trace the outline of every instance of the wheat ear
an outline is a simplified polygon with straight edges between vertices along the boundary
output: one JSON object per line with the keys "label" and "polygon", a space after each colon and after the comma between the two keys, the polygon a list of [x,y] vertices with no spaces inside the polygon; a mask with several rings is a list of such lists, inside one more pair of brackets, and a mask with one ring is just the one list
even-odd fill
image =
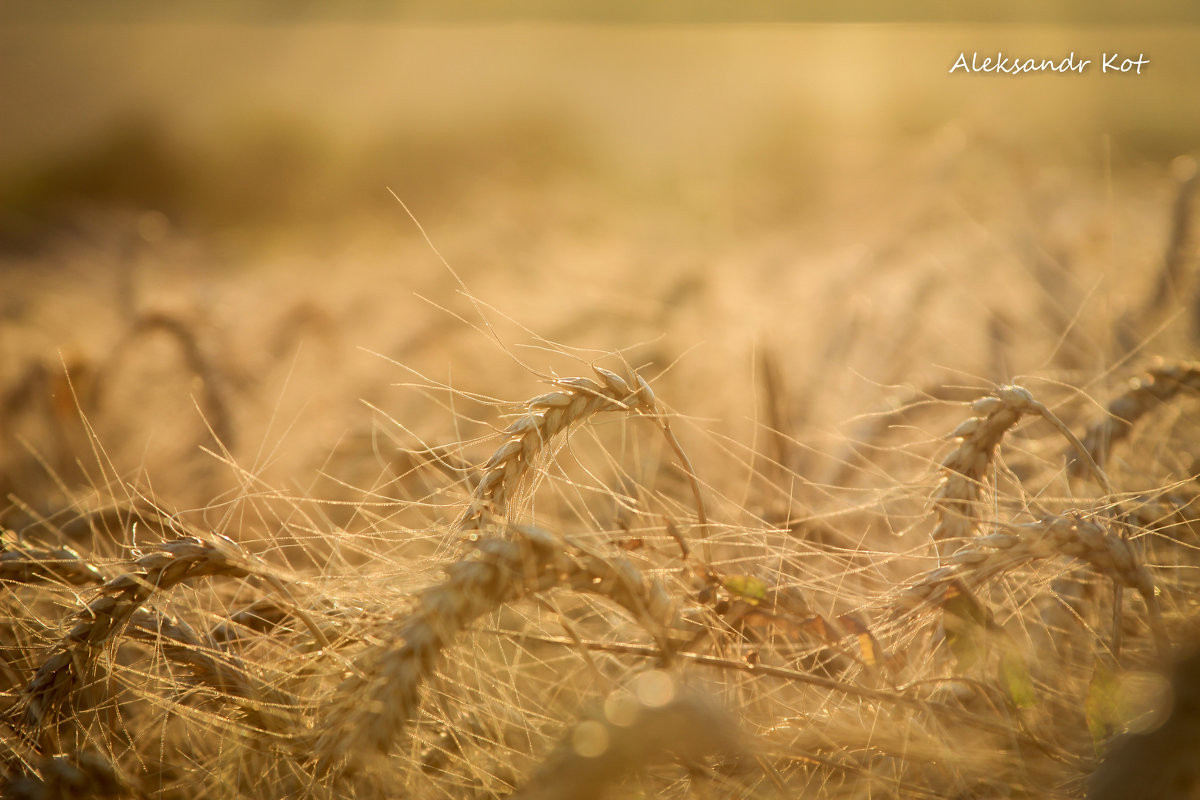
{"label": "wheat ear", "polygon": [[365,652],[356,662],[353,674],[339,686],[313,749],[320,774],[370,753],[386,753],[417,712],[420,685],[434,669],[438,657],[474,619],[521,598],[562,584],[577,591],[604,594],[646,624],[663,644],[662,624],[673,620],[674,610],[670,597],[658,581],[646,580],[626,559],[604,559],[572,548],[550,533],[527,526],[509,526],[506,538],[476,539],[469,555],[447,567],[445,580],[419,594],[415,611],[404,618],[388,641]]}
{"label": "wheat ear", "polygon": [[1129,380],[1124,391],[1108,404],[1105,418],[1089,427],[1083,439],[1085,449],[1096,462],[1102,464],[1106,461],[1113,445],[1127,437],[1135,424],[1140,418],[1185,390],[1200,391],[1200,364],[1190,362],[1158,363],[1142,375]]}
{"label": "wheat ear", "polygon": [[980,398],[972,404],[973,416],[962,422],[949,436],[959,439],[958,445],[941,462],[942,476],[932,498],[937,514],[937,521],[932,536],[938,542],[948,539],[965,540],[973,534],[978,524],[978,507],[983,498],[985,477],[994,457],[995,450],[1006,433],[1026,414],[1037,414],[1053,425],[1080,455],[1107,495],[1112,493],[1107,477],[1091,457],[1083,444],[1051,410],[1034,398],[1028,390],[1018,386],[1003,386],[992,395]]}
{"label": "wheat ear", "polygon": [[184,621],[139,608],[130,618],[127,630],[129,636],[161,648],[161,652],[172,661],[187,668],[191,672],[187,682],[212,688],[220,698],[236,702],[248,724],[259,730],[283,734],[294,729],[296,718],[285,711],[296,707],[297,699],[259,681],[237,657],[205,641]]}
{"label": "wheat ear", "polygon": [[128,782],[105,757],[95,751],[82,751],[69,756],[59,755],[37,759],[36,774],[10,775],[0,780],[0,796],[7,798],[37,800],[54,800],[65,798],[139,797],[145,796]]}
{"label": "wheat ear", "polygon": [[259,570],[232,540],[219,537],[206,541],[190,536],[165,543],[154,551],[136,560],[134,570],[106,581],[99,589],[100,594],[76,615],[75,624],[40,667],[24,691],[20,704],[23,708],[22,723],[26,728],[37,728],[66,705],[82,675],[88,671],[106,641],[126,626],[135,612],[157,591],[167,589],[192,578],[220,575],[243,578]]}
{"label": "wheat ear", "polygon": [[172,337],[177,343],[186,366],[201,382],[201,405],[213,436],[226,448],[233,448],[235,436],[233,417],[226,396],[225,383],[204,350],[192,326],[182,318],[164,312],[146,312],[136,319],[126,334],[115,346],[100,370],[91,390],[90,405],[94,408],[99,408],[114,367],[137,341],[159,330]]}
{"label": "wheat ear", "polygon": [[593,367],[600,381],[582,377],[559,378],[553,382],[555,391],[537,396],[524,404],[525,412],[511,423],[503,432],[504,439],[483,467],[483,474],[473,491],[469,506],[457,522],[457,528],[466,531],[482,529],[489,514],[502,516],[541,453],[552,439],[578,422],[605,411],[622,411],[638,413],[651,418],[663,433],[690,480],[701,526],[707,525],[707,521],[694,469],[671,429],[650,386],[635,372],[633,383],[606,369]]}
{"label": "wheat ear", "polygon": [[1096,519],[1073,514],[1047,517],[1036,522],[1011,526],[1010,530],[974,538],[970,545],[949,556],[947,564],[923,575],[903,590],[891,603],[892,613],[901,615],[940,604],[951,586],[960,581],[976,586],[1030,561],[1064,555],[1084,561],[1117,584],[1135,589],[1146,603],[1159,648],[1166,648],[1159,605],[1152,577],[1130,543],[1122,537],[1109,531]]}
{"label": "wheat ear", "polygon": [[0,581],[26,583],[63,581],[70,585],[79,586],[104,582],[104,575],[98,568],[80,556],[78,552],[69,547],[49,548],[27,545],[12,540],[12,535],[8,531],[0,542]]}
{"label": "wheat ear", "polygon": [[961,423],[949,436],[959,439],[958,445],[941,462],[942,476],[932,498],[937,514],[937,521],[932,535],[935,540],[966,539],[973,534],[977,524],[977,508],[983,497],[983,481],[990,466],[997,446],[1007,431],[1026,414],[1034,410],[1034,400],[1026,389],[1010,386],[975,401],[971,406],[975,415]]}

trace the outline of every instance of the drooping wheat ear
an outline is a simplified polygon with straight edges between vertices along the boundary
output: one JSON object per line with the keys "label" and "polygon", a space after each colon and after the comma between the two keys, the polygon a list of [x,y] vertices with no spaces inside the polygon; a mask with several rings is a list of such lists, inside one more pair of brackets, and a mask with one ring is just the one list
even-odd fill
{"label": "drooping wheat ear", "polygon": [[[1113,445],[1129,435],[1134,425],[1140,418],[1185,390],[1200,391],[1200,364],[1192,362],[1177,362],[1173,363],[1158,363],[1142,375],[1129,380],[1123,393],[1108,404],[1106,417],[1089,427],[1083,440],[1086,451],[1099,464],[1105,463]],[[1077,462],[1076,469],[1085,468]]]}
{"label": "drooping wheat ear", "polygon": [[1194,159],[1189,156],[1179,156],[1170,166],[1177,186],[1177,192],[1171,215],[1171,229],[1158,280],[1143,312],[1143,317],[1148,318],[1173,304],[1179,306],[1188,291],[1190,261],[1194,258],[1193,216],[1194,202],[1197,189],[1200,185],[1200,172]]}
{"label": "drooping wheat ear", "polygon": [[1126,539],[1110,531],[1098,519],[1069,514],[1048,517],[1036,522],[1011,526],[1009,530],[974,538],[969,545],[949,556],[947,564],[923,575],[891,601],[891,612],[901,615],[940,604],[951,586],[959,581],[976,586],[1030,561],[1059,556],[1065,556],[1082,560],[1119,585],[1136,589],[1146,603],[1159,647],[1165,647],[1159,604],[1152,577],[1133,547]]}
{"label": "drooping wheat ear", "polygon": [[937,522],[932,535],[935,540],[955,539],[964,540],[973,534],[977,524],[977,507],[983,498],[983,483],[998,444],[1008,430],[1026,414],[1033,411],[1035,402],[1027,390],[1014,386],[1005,386],[992,395],[980,398],[971,405],[976,415],[963,422],[949,435],[961,441],[942,461],[942,476],[932,498],[937,514]]}
{"label": "drooping wheat ear", "polygon": [[19,705],[22,709],[20,724],[30,730],[39,728],[67,706],[78,683],[89,670],[105,643],[126,626],[135,612],[157,591],[168,589],[193,578],[220,575],[242,578],[260,571],[258,567],[235,543],[223,537],[215,537],[207,541],[189,536],[162,544],[158,549],[137,559],[133,570],[106,581],[99,589],[100,594],[76,615],[75,624],[40,667],[24,691]]}
{"label": "drooping wheat ear", "polygon": [[21,583],[60,581],[76,586],[81,586],[104,582],[104,575],[97,567],[81,557],[77,551],[68,547],[50,548],[28,545],[16,541],[14,535],[6,531],[0,539],[0,580]]}
{"label": "drooping wheat ear", "polygon": [[606,795],[610,787],[635,770],[668,754],[692,762],[717,754],[735,762],[746,753],[746,740],[734,718],[697,692],[682,687],[675,676],[656,670],[640,674],[628,689],[619,689],[606,699],[601,710],[573,726],[522,789],[512,795],[513,800],[595,800]]}
{"label": "drooping wheat ear", "polygon": [[447,567],[445,580],[420,593],[415,610],[402,620],[388,641],[365,652],[358,660],[352,674],[338,689],[312,748],[320,774],[371,754],[386,753],[415,715],[419,699],[419,687],[436,666],[437,658],[473,620],[503,605],[562,584],[577,591],[602,594],[625,608],[664,642],[661,629],[674,619],[674,606],[664,587],[656,580],[646,580],[631,563],[622,559],[606,559],[587,553],[549,533],[534,527],[513,525],[506,530],[506,538],[477,539],[467,556]]}
{"label": "drooping wheat ear", "polygon": [[201,405],[212,434],[226,448],[234,447],[235,431],[223,377],[213,365],[213,359],[208,357],[192,325],[183,318],[164,312],[147,312],[136,318],[127,333],[116,345],[101,368],[90,392],[89,404],[93,408],[99,408],[112,377],[113,370],[134,344],[156,332],[166,333],[176,341],[186,366],[201,382]]}
{"label": "drooping wheat ear", "polygon": [[1087,453],[1085,448],[1064,423],[1026,389],[1018,386],[1004,386],[991,395],[976,400],[971,406],[976,415],[962,422],[949,436],[960,439],[958,446],[947,455],[941,465],[943,475],[932,497],[938,518],[932,536],[937,541],[966,539],[974,533],[978,523],[978,507],[983,498],[985,477],[994,457],[996,448],[1005,434],[1026,414],[1037,414],[1056,427],[1083,459],[1107,495],[1112,492],[1107,478]]}
{"label": "drooping wheat ear", "polygon": [[261,634],[268,633],[280,625],[292,615],[292,608],[269,598],[260,598],[241,610],[231,613],[209,631],[208,637],[219,645],[224,646],[241,638],[248,632]]}
{"label": "drooping wheat ear", "polygon": [[473,491],[469,506],[457,522],[457,528],[464,531],[481,530],[489,515],[502,516],[541,453],[552,439],[572,426],[600,412],[621,411],[638,413],[653,419],[665,436],[691,481],[701,527],[707,523],[695,473],[660,408],[653,392],[643,378],[635,373],[633,383],[606,369],[593,367],[601,381],[580,377],[561,378],[554,381],[555,391],[535,397],[524,404],[525,413],[510,424],[503,433],[505,439],[484,465],[482,477]]}

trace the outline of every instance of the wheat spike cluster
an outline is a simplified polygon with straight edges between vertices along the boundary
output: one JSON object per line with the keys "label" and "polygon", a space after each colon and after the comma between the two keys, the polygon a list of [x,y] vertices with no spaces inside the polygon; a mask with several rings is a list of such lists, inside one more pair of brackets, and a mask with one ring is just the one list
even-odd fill
{"label": "wheat spike cluster", "polygon": [[[589,377],[541,377],[548,390],[514,403],[427,379],[418,394],[438,398],[445,422],[384,418],[320,463],[325,484],[273,486],[264,478],[271,459],[246,458],[235,375],[184,321],[153,314],[114,347],[123,360],[164,332],[184,343],[183,373],[208,384],[194,410],[217,421],[197,433],[210,470],[185,479],[211,499],[176,508],[159,496],[153,475],[118,473],[93,422],[121,413],[95,398],[120,386],[121,359],[60,363],[71,404],[37,405],[56,370],[44,366],[5,393],[4,420],[45,422],[61,449],[35,452],[48,477],[35,503],[26,472],[8,480],[0,554],[0,753],[4,796],[23,798],[700,798],[1109,798],[1141,768],[1162,776],[1156,797],[1197,797],[1195,642],[1200,641],[1199,364],[1186,358],[1188,334],[1147,340],[1143,350],[1102,369],[1078,354],[1111,333],[1107,319],[1077,319],[1040,370],[1016,379],[875,384],[868,412],[817,430],[822,392],[836,396],[834,361],[809,371],[811,387],[789,389],[784,359],[773,353],[762,385],[736,395],[769,408],[743,428],[709,416],[703,401],[723,387],[679,380],[661,357],[635,369],[623,350],[591,361],[538,342],[548,361],[585,363]],[[1191,312],[1157,299],[1138,321],[1175,320]],[[380,478],[340,477],[344,465],[378,467]],[[520,397],[536,393],[523,370]]]}

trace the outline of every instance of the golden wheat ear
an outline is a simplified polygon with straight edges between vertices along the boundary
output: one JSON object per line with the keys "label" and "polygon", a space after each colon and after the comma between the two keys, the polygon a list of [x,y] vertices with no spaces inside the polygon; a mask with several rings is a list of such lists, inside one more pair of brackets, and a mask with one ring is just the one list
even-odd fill
{"label": "golden wheat ear", "polygon": [[583,377],[560,378],[553,381],[554,391],[534,397],[523,404],[523,413],[510,423],[502,434],[503,440],[483,466],[481,478],[474,488],[467,509],[460,515],[455,527],[462,532],[482,530],[490,516],[502,518],[511,511],[510,506],[541,456],[555,437],[598,414],[612,411],[637,414],[650,418],[663,434],[689,480],[697,508],[697,518],[703,535],[708,522],[698,480],[693,466],[671,428],[669,420],[648,383],[635,372],[630,381],[606,369],[593,366],[599,380]]}
{"label": "golden wheat ear", "polygon": [[477,538],[466,557],[446,567],[446,579],[420,593],[414,611],[400,619],[389,640],[364,652],[337,690],[325,714],[325,723],[311,750],[319,775],[338,769],[349,772],[371,755],[387,754],[419,709],[419,689],[436,667],[438,658],[474,620],[508,603],[559,586],[580,592],[602,595],[624,608],[659,641],[663,660],[671,656],[664,629],[675,622],[674,602],[659,581],[645,578],[631,563],[622,559],[607,559],[578,549],[549,532],[528,526],[509,526],[503,538]]}
{"label": "golden wheat ear", "polygon": [[103,583],[99,588],[99,595],[76,614],[74,624],[41,665],[23,692],[18,706],[21,727],[28,731],[38,730],[56,721],[63,712],[71,709],[73,696],[80,681],[93,667],[106,643],[124,630],[136,612],[155,594],[196,578],[211,576],[243,578],[261,571],[261,567],[235,543],[223,537],[213,537],[208,540],[187,536],[164,544],[134,561],[134,568]]}
{"label": "golden wheat ear", "polygon": [[1009,530],[978,537],[946,559],[946,564],[921,576],[891,599],[890,610],[893,616],[902,616],[940,605],[957,586],[977,586],[1023,564],[1036,560],[1064,556],[1082,561],[1113,582],[1114,589],[1112,653],[1120,654],[1122,588],[1136,589],[1146,606],[1149,627],[1159,653],[1165,656],[1170,648],[1159,599],[1159,591],[1142,558],[1125,536],[1110,529],[1121,525],[1119,521],[1075,514],[1048,516],[1033,523],[1009,526]]}
{"label": "golden wheat ear", "polygon": [[1061,433],[1108,496],[1113,492],[1108,479],[1083,444],[1057,416],[1022,386],[1003,386],[993,394],[978,399],[970,406],[975,415],[963,421],[949,434],[959,442],[941,463],[942,476],[931,498],[938,517],[932,535],[935,541],[953,540],[964,541],[974,534],[979,524],[979,508],[985,492],[985,479],[994,459],[997,448],[1008,431],[1027,414],[1041,416]]}
{"label": "golden wheat ear", "polygon": [[601,710],[576,723],[520,790],[512,795],[513,800],[597,800],[626,776],[645,765],[669,755],[691,763],[708,756],[721,755],[731,764],[746,757],[749,740],[734,718],[702,694],[681,684],[679,677],[657,669],[640,674],[627,688],[619,689],[604,700]]}
{"label": "golden wheat ear", "polygon": [[[1109,402],[1104,418],[1094,423],[1088,428],[1083,440],[1085,450],[1096,463],[1103,465],[1108,459],[1114,446],[1128,437],[1140,419],[1186,391],[1195,392],[1200,391],[1200,364],[1193,362],[1164,362],[1160,361],[1140,375],[1129,380],[1123,392]],[[1087,468],[1086,461],[1081,459],[1073,466],[1078,472]]]}

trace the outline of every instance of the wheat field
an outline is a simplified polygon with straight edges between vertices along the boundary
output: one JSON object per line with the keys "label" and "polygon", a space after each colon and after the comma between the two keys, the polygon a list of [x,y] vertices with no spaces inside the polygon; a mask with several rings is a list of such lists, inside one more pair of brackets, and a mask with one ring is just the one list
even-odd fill
{"label": "wheat field", "polygon": [[[239,143],[192,176],[175,141],[152,126],[133,138],[170,168],[106,194],[128,162],[115,144],[6,193],[0,273],[0,759],[5,797],[277,798],[1033,798],[1200,797],[1194,647],[1198,631],[1200,312],[1195,215],[1196,171],[1186,113],[1164,111],[1168,79],[1143,84],[1160,115],[1120,128],[1097,99],[1114,90],[1091,82],[1071,104],[1039,83],[1026,120],[1021,92],[986,83],[997,106],[952,114],[929,97],[906,112],[842,108],[818,91],[803,102],[832,105],[835,123],[813,129],[803,103],[754,118],[796,85],[769,82],[796,44],[771,32],[629,33],[621,58],[660,64],[647,42],[679,59],[655,73],[706,86],[714,41],[725,42],[729,77],[757,90],[714,89],[739,122],[678,153],[681,133],[653,115],[673,81],[600,104],[610,153],[535,103],[445,145],[417,134],[348,162],[349,146],[295,144],[279,165]],[[583,60],[558,77],[577,100],[622,32],[586,32],[575,43]],[[539,35],[425,31],[480,58],[529,48]],[[236,194],[238,169],[269,186],[309,162],[329,165],[286,186],[310,193]],[[454,75],[433,78],[409,102],[430,109],[466,86]],[[317,199],[334,174],[366,174],[379,195],[342,209],[362,184],[348,178]],[[468,94],[471,102],[531,79],[527,64]],[[89,164],[91,201],[51,188]],[[1049,134],[1067,116],[1088,132],[1078,150]],[[646,109],[646,132],[624,132],[614,107]],[[442,168],[397,167],[384,156],[416,150]],[[954,38],[911,31],[898,48]],[[176,206],[143,203],[161,189]],[[1160,53],[1180,43],[1158,31]]]}

